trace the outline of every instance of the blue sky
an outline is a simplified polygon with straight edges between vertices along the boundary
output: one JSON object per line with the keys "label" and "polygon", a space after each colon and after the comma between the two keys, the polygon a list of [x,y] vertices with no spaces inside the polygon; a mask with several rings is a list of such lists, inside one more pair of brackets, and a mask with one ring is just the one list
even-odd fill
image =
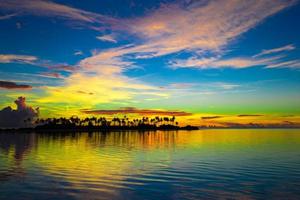
{"label": "blue sky", "polygon": [[[3,83],[0,87],[0,106],[10,105],[17,96],[26,96],[30,103],[41,108],[41,114],[45,116],[79,114],[81,109],[116,109],[127,107],[167,110],[178,110],[192,113],[197,117],[202,114],[225,114],[258,113],[277,115],[289,114],[298,115],[300,111],[299,99],[300,95],[300,38],[300,27],[298,23],[300,16],[300,3],[294,0],[213,1],[209,0],[197,1],[190,0],[182,1],[148,1],[94,0],[82,1],[2,0],[0,4],[0,79]],[[15,87],[8,87],[6,82],[15,83]],[[26,85],[31,86],[26,88],[17,85]]]}

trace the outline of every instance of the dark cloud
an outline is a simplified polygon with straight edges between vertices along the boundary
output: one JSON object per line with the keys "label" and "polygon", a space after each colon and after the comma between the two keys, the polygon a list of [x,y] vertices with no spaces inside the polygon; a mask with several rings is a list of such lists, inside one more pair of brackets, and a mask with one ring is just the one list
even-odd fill
{"label": "dark cloud", "polygon": [[221,122],[218,124],[225,126],[225,127],[234,128],[252,128],[263,127],[263,125],[261,124],[253,123],[249,123],[245,124],[232,122]]}
{"label": "dark cloud", "polygon": [[15,102],[17,106],[17,109],[15,110],[8,106],[0,111],[0,128],[15,128],[30,127],[33,125],[32,123],[34,119],[38,117],[39,113],[39,109],[37,108],[35,109],[31,107],[26,105],[25,97],[19,97]]}
{"label": "dark cloud", "polygon": [[76,91],[81,94],[93,95],[95,93],[90,92],[87,92],[79,90],[80,91]]}
{"label": "dark cloud", "polygon": [[223,116],[204,116],[200,118],[203,120],[207,120],[214,119],[223,118]]}
{"label": "dark cloud", "polygon": [[140,109],[132,107],[125,107],[123,108],[122,108],[114,110],[82,110],[80,111],[86,114],[108,115],[121,114],[129,114],[148,115],[156,115],[173,116],[189,116],[193,114],[182,111],[173,111],[163,110],[145,109]]}
{"label": "dark cloud", "polygon": [[237,117],[261,117],[265,115],[253,114],[240,114],[242,115],[237,115]]}
{"label": "dark cloud", "polygon": [[219,125],[221,125],[225,127],[232,128],[298,128],[300,127],[300,123],[296,123],[288,121],[284,121],[280,123],[246,123],[246,124],[230,122],[220,122]]}
{"label": "dark cloud", "polygon": [[30,89],[33,87],[29,85],[20,84],[14,83],[16,82],[4,81],[0,81],[0,88],[11,89]]}

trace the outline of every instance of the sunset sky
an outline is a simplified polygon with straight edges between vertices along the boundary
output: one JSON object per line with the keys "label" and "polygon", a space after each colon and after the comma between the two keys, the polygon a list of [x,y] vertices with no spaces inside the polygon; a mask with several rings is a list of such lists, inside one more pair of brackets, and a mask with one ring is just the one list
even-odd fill
{"label": "sunset sky", "polygon": [[279,123],[288,124],[300,123],[300,3],[296,0],[189,0],[182,1],[154,0],[87,0],[83,1],[59,0],[0,0],[0,110],[7,106],[15,107],[14,100],[23,95],[28,105],[39,108],[41,117],[80,116],[101,116],[128,115],[133,117],[162,115],[175,116],[183,124],[214,124],[227,126],[231,123]]}

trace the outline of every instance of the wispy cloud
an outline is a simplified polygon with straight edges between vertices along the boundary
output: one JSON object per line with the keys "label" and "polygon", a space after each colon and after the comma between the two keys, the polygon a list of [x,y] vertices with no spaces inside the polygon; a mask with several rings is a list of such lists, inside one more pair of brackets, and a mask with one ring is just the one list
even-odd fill
{"label": "wispy cloud", "polygon": [[203,58],[193,57],[186,59],[175,59],[169,62],[169,67],[173,69],[184,68],[195,68],[199,69],[220,68],[228,68],[239,69],[260,66],[266,68],[300,68],[300,60],[285,60],[286,55],[274,55],[266,57],[261,58],[255,57],[235,57],[227,59],[223,59],[218,57],[208,58]]}
{"label": "wispy cloud", "polygon": [[265,55],[267,55],[280,52],[287,51],[291,51],[296,49],[297,48],[293,45],[292,44],[288,45],[277,48],[272,49],[264,50],[260,53],[252,57],[257,57]]}
{"label": "wispy cloud", "polygon": [[39,66],[48,68],[49,70],[56,71],[74,72],[78,70],[79,70],[79,66],[75,66],[66,64],[50,64],[38,63]]}
{"label": "wispy cloud", "polygon": [[150,53],[154,56],[164,55],[176,52],[192,50],[200,53],[204,51],[219,51],[227,45],[231,41],[255,26],[266,18],[280,11],[289,6],[293,5],[294,1],[263,0],[247,1],[236,1],[224,0],[218,1],[193,2],[187,5],[178,3],[164,4],[158,9],[141,18],[127,20],[127,30],[145,39],[146,44],[139,46],[140,52],[146,52]]}
{"label": "wispy cloud", "polygon": [[21,0],[23,1],[15,0],[2,0],[0,3],[0,10],[13,12],[17,12],[19,16],[20,15],[30,15],[43,16],[56,17],[68,20],[70,20],[74,23],[82,23],[95,24],[93,23],[100,24],[114,24],[115,19],[99,14],[75,8],[61,4],[48,0]]}
{"label": "wispy cloud", "polygon": [[75,51],[74,54],[75,56],[79,56],[83,55],[83,52],[79,50]]}
{"label": "wispy cloud", "polygon": [[[0,16],[0,20],[4,20],[9,19],[15,16],[17,16],[17,13],[11,13],[13,14],[9,14]],[[1,4],[1,3],[0,2],[0,4]]]}
{"label": "wispy cloud", "polygon": [[226,59],[221,59],[216,57],[212,58],[200,58],[194,57],[186,59],[180,59],[174,60],[169,63],[171,68],[175,69],[178,68],[198,68],[202,69],[211,68],[246,68],[256,66],[265,66],[271,64],[281,58],[283,57],[281,56],[275,56],[273,57],[260,59],[256,59],[251,57],[242,57]]}
{"label": "wispy cloud", "polygon": [[[254,27],[268,17],[294,4],[296,0],[285,0],[287,1],[271,0],[239,1],[224,0],[197,2],[181,3],[179,2],[166,4],[162,4],[159,9],[149,12],[143,17],[139,17],[126,19],[114,18],[70,7],[50,1],[34,0],[25,0],[21,3],[16,0],[3,0],[0,4],[1,9],[43,16],[55,16],[71,20],[77,22],[98,23],[102,25],[92,27],[100,30],[107,29],[126,32],[137,36],[142,40],[141,44],[128,46],[122,50],[123,56],[129,54],[135,54],[136,58],[146,58],[165,55],[183,51],[192,51],[195,53],[200,54],[206,51],[220,52],[224,48],[233,40],[245,32]],[[97,38],[103,41],[116,42],[115,38],[111,35],[104,35]]]}
{"label": "wispy cloud", "polygon": [[[268,17],[294,4],[294,0],[281,1],[275,0],[255,0],[254,2],[246,1],[234,1],[224,0],[220,1],[193,2],[185,4],[179,3],[162,4],[157,10],[148,12],[144,17],[125,19],[118,19],[121,26],[112,26],[112,29],[124,31],[130,34],[134,34],[142,40],[139,44],[132,44],[106,50],[106,55],[111,56],[110,59],[118,63],[119,67],[109,69],[120,70],[133,65],[133,59],[144,59],[176,53],[184,52],[191,52],[196,56],[189,59],[182,60],[173,60],[170,65],[174,68],[186,67],[191,68],[219,68],[223,67],[238,68],[244,68],[254,66],[273,64],[273,61],[279,57],[265,58],[260,59],[243,57],[228,59],[221,59],[224,49],[227,48],[231,41],[237,39],[240,35],[254,27]],[[112,35],[105,35],[98,39],[114,42],[114,38],[109,37]],[[201,57],[209,52],[213,57],[203,58]],[[129,63],[128,57],[133,58]],[[284,47],[287,49],[292,47]],[[102,52],[101,56],[105,55]],[[107,70],[107,67],[102,70]]]}
{"label": "wispy cloud", "polygon": [[63,76],[59,73],[55,72],[44,72],[40,74],[40,76],[48,78],[51,78],[62,79],[65,77]]}
{"label": "wispy cloud", "polygon": [[108,42],[117,43],[117,41],[113,35],[105,35],[101,36],[97,36],[96,38],[99,40]]}
{"label": "wispy cloud", "polygon": [[280,62],[274,63],[267,66],[265,67],[268,68],[300,68],[300,61],[298,58],[297,60],[293,60]]}
{"label": "wispy cloud", "polygon": [[215,82],[211,81],[213,82],[197,83],[193,83],[183,82],[173,83],[166,86],[161,87],[162,89],[167,90],[178,90],[195,91],[200,88],[213,89],[217,89],[230,90],[235,89],[241,86],[242,85],[226,82]]}
{"label": "wispy cloud", "polygon": [[126,108],[122,108],[114,110],[82,110],[83,113],[88,114],[110,115],[123,114],[136,114],[144,116],[152,115],[167,116],[189,116],[193,114],[182,111],[175,111],[165,110],[147,109],[140,109],[132,107],[124,107]]}
{"label": "wispy cloud", "polygon": [[220,83],[219,85],[222,89],[226,90],[230,90],[240,87],[240,85],[238,84],[234,84],[224,83]]}
{"label": "wispy cloud", "polygon": [[21,55],[5,54],[0,54],[0,63],[32,63],[34,61],[38,60],[38,58],[34,56],[25,55]]}
{"label": "wispy cloud", "polygon": [[66,64],[54,64],[51,62],[47,60],[43,60],[35,56],[29,55],[25,55],[5,54],[0,54],[0,63],[11,63],[28,64],[33,65],[37,67],[46,68],[51,71],[52,75],[55,73],[64,71],[65,72],[73,72],[79,69],[79,67]]}
{"label": "wispy cloud", "polygon": [[14,82],[8,81],[0,81],[0,88],[8,89],[11,90],[15,89],[24,90],[32,89],[32,86],[30,85],[22,84],[18,84]]}

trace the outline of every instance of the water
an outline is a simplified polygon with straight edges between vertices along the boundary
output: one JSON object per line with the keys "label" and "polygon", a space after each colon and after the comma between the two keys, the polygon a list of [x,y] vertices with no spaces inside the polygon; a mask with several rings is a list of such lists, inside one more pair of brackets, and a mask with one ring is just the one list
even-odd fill
{"label": "water", "polygon": [[135,132],[88,133],[58,134],[24,134],[0,133],[0,199],[35,199],[39,200],[48,199],[171,199],[300,199],[300,130],[259,130],[210,130],[167,132],[149,132],[143,133]]}

